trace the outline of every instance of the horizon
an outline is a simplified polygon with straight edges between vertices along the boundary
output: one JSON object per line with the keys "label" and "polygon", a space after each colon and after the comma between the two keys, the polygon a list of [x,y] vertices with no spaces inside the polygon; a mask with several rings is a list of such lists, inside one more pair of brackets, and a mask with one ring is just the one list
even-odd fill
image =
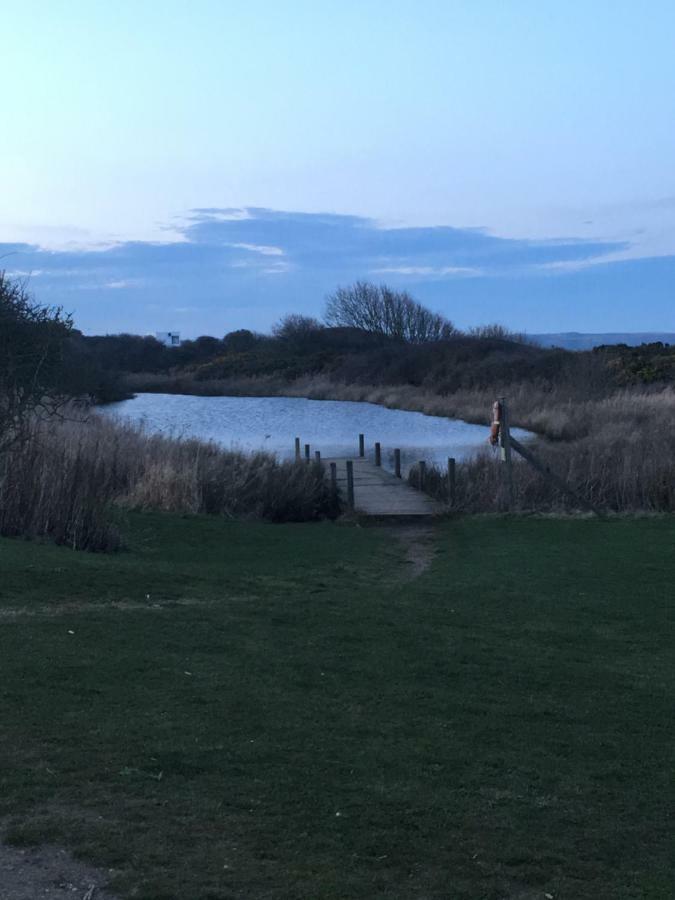
{"label": "horizon", "polygon": [[1,171],[0,264],[15,278],[27,278],[37,301],[71,310],[84,333],[178,331],[189,337],[247,327],[265,332],[286,312],[320,316],[327,292],[358,279],[390,283],[464,328],[495,321],[527,333],[675,332],[675,67],[672,62],[675,7],[653,1],[643,13],[631,3],[547,6],[524,0],[506,10],[494,2],[472,5],[429,2],[422,11],[410,2],[363,4],[255,3],[244,9],[205,0],[186,9],[170,1],[160,22],[149,4],[118,3],[114,11],[77,0],[64,9],[38,1],[6,13],[8,31],[15,35],[0,60],[12,130]]}

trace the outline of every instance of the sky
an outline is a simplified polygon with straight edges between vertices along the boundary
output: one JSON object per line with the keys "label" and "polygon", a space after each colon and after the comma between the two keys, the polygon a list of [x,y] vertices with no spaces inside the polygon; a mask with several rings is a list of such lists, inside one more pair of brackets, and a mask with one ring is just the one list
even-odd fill
{"label": "sky", "polygon": [[185,337],[249,327],[265,331],[285,312],[321,313],[327,292],[361,277],[402,287],[461,326],[496,321],[524,331],[675,331],[675,4],[670,0],[565,0],[430,0],[248,1],[104,0],[0,0],[3,41],[0,69],[5,126],[0,157],[0,266],[27,282],[38,301],[65,306],[85,332],[180,330]]}

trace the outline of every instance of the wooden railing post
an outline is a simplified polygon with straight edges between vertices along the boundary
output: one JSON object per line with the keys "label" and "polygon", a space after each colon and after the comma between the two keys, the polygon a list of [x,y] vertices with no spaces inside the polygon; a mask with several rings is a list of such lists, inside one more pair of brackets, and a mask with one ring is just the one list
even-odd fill
{"label": "wooden railing post", "polygon": [[322,463],[321,462],[321,454],[319,450],[315,450],[315,462],[318,464]]}
{"label": "wooden railing post", "polygon": [[379,467],[381,464],[381,444],[377,441],[374,446],[375,446],[375,465]]}
{"label": "wooden railing post", "polygon": [[456,497],[456,463],[455,458],[450,457],[448,460],[448,499],[449,505],[454,506]]}
{"label": "wooden railing post", "polygon": [[330,473],[331,489],[334,496],[337,495],[337,464],[334,462],[330,462]]}
{"label": "wooden railing post", "polygon": [[346,461],[347,485],[348,504],[352,509],[354,506],[354,488],[353,467],[353,463],[350,459]]}
{"label": "wooden railing post", "polygon": [[296,436],[295,441],[295,457],[296,461],[300,461],[301,457],[301,445],[300,438]]}
{"label": "wooden railing post", "polygon": [[365,455],[365,435],[360,433],[358,437],[359,439],[359,457],[363,458]]}
{"label": "wooden railing post", "polygon": [[305,459],[308,463],[310,460],[310,444],[308,443],[304,445],[305,455]]}
{"label": "wooden railing post", "polygon": [[510,434],[509,417],[507,405],[505,398],[500,398],[500,440],[501,454],[504,465],[504,471],[507,511],[512,511],[514,504],[514,495],[512,471],[511,441]]}
{"label": "wooden railing post", "polygon": [[399,448],[395,448],[394,453],[395,473],[396,477],[401,478],[401,452]]}
{"label": "wooden railing post", "polygon": [[420,491],[424,491],[426,484],[426,465],[425,461],[419,461],[419,487]]}

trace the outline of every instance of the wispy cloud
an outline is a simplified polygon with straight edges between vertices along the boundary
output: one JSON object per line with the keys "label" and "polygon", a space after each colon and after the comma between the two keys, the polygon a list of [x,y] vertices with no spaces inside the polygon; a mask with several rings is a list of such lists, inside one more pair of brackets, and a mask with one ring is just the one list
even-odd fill
{"label": "wispy cloud", "polygon": [[27,270],[15,269],[13,270],[7,270],[5,274],[10,278],[23,279],[37,278],[46,273],[44,269]]}
{"label": "wispy cloud", "polygon": [[120,290],[139,284],[139,279],[121,279],[119,280],[114,280],[106,282],[103,286],[104,289],[111,290]]}
{"label": "wispy cloud", "polygon": [[442,266],[438,267],[428,266],[383,266],[383,267],[372,269],[372,274],[391,274],[413,276],[432,277],[461,276],[465,277],[472,276],[478,276],[482,274],[482,270],[474,267],[454,266]]}
{"label": "wispy cloud", "polygon": [[284,252],[280,247],[253,244],[242,242],[229,244],[232,247],[246,250],[265,256],[283,256]]}

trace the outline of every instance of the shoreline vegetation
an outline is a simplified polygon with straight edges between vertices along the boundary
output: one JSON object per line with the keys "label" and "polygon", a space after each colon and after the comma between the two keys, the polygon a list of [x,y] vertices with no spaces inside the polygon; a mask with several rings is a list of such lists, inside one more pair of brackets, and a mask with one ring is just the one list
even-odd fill
{"label": "shoreline vegetation", "polygon": [[[613,512],[672,512],[675,508],[675,349],[663,344],[634,347],[602,347],[579,353],[540,347],[496,324],[463,332],[404,293],[360,282],[328,297],[325,323],[300,315],[285,316],[268,336],[241,329],[219,338],[204,336],[169,349],[154,338],[131,335],[83,336],[63,310],[40,306],[19,283],[0,277],[0,534],[46,538],[78,548],[105,550],[120,547],[120,509],[165,510],[284,521],[314,520],[338,514],[338,501],[330,495],[320,466],[280,462],[267,454],[239,455],[199,441],[168,439],[82,414],[83,406],[129,397],[140,391],[217,395],[288,396],[363,402],[488,425],[493,400],[508,397],[511,423],[535,433],[534,449],[541,460],[591,503]],[[474,513],[501,510],[501,468],[487,449],[458,466],[455,511]],[[569,512],[569,500],[525,464],[514,465],[516,507],[519,512]],[[448,498],[447,478],[431,468],[425,487],[442,501]]]}
{"label": "shoreline vegetation", "polygon": [[21,441],[0,457],[0,535],[47,539],[78,549],[112,552],[124,545],[123,524],[125,510],[160,511],[187,515],[210,514],[232,519],[260,519],[272,522],[310,521],[337,515],[339,507],[318,465],[279,461],[272,454],[260,453],[249,454],[222,449],[215,444],[191,439],[168,438],[146,432],[142,427],[111,421],[73,407],[60,420],[33,420]]}
{"label": "shoreline vegetation", "polygon": [[[521,384],[504,391],[508,398],[512,423],[538,435],[532,445],[539,458],[592,503],[613,512],[672,512],[675,508],[675,461],[671,449],[675,441],[675,390],[670,386],[620,388],[605,396],[584,400],[566,397],[559,392]],[[200,381],[192,376],[155,375],[127,376],[122,383],[132,393],[145,392],[189,394],[204,396],[286,396],[312,399],[363,402],[486,425],[486,437],[492,403],[498,394],[489,388],[467,388],[445,396],[415,385],[373,385],[333,381],[324,376],[308,376],[289,381],[273,376]],[[492,512],[499,509],[502,489],[501,473],[492,453],[487,450],[458,465],[456,509],[466,512]],[[571,504],[555,487],[524,463],[514,465],[514,481],[517,509],[525,512],[567,510]],[[432,466],[427,470],[426,489],[442,502],[448,499],[447,477]],[[411,481],[417,485],[417,477],[413,469]]]}

